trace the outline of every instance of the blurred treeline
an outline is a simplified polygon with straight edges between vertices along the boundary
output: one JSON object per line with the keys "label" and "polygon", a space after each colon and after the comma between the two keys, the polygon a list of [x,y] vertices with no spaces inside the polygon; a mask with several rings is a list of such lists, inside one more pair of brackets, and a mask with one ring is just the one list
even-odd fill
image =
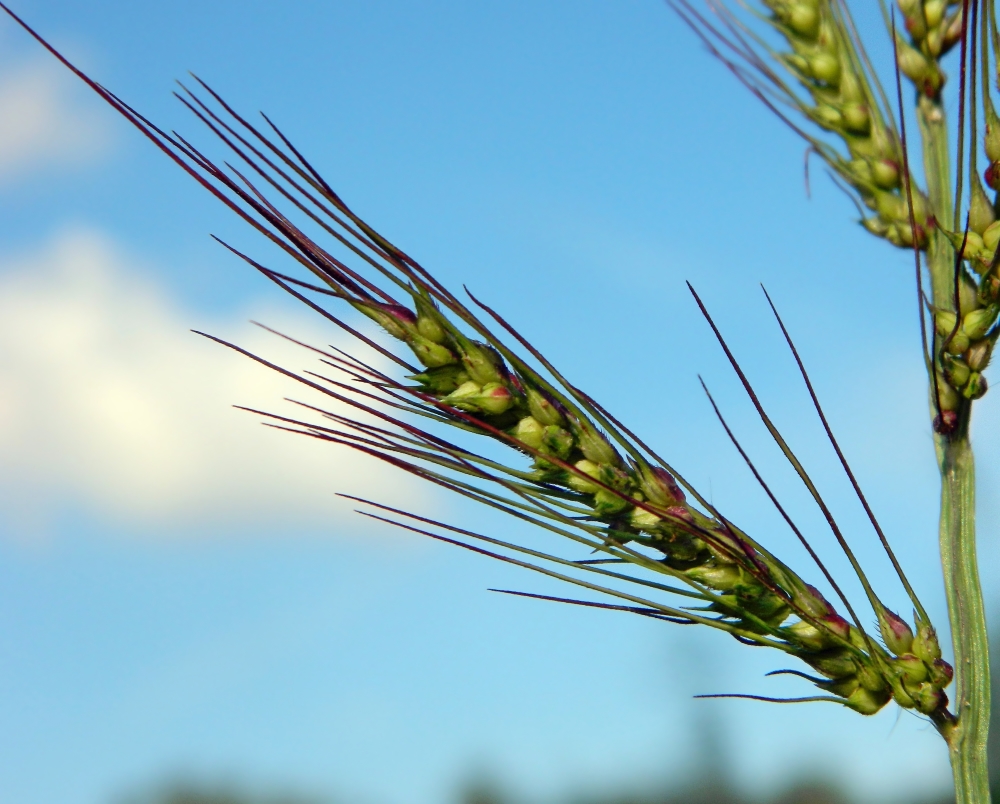
{"label": "blurred treeline", "polygon": [[[703,740],[702,756],[687,781],[677,780],[656,785],[648,783],[641,787],[604,790],[599,793],[580,793],[545,799],[513,794],[498,780],[482,780],[470,783],[442,804],[904,804],[901,800],[864,799],[850,796],[832,780],[809,777],[791,781],[782,788],[768,795],[752,795],[740,789],[727,772],[725,752],[710,751],[713,740]],[[114,804],[354,804],[353,800],[303,796],[291,793],[254,794],[238,787],[182,782],[158,787],[147,793],[118,799]],[[992,719],[990,755],[994,803],[1000,804],[1000,716],[995,707]],[[905,804],[953,804],[954,798],[946,794],[933,794],[918,800],[909,798]],[[1000,701],[1000,683],[994,681],[994,701]]]}
{"label": "blurred treeline", "polygon": [[[696,724],[693,735],[697,748],[695,760],[686,764],[681,776],[655,783],[647,781],[640,785],[606,788],[599,792],[580,792],[545,798],[513,793],[500,779],[483,777],[468,783],[442,804],[953,804],[954,799],[946,793],[932,791],[924,798],[901,800],[851,797],[835,780],[807,776],[788,780],[786,784],[766,795],[754,795],[742,790],[731,774],[726,744],[721,731],[709,719]],[[258,794],[230,785],[201,784],[183,781],[154,788],[143,794],[116,799],[115,804],[355,804],[356,800],[321,796],[312,797],[286,793]],[[1000,804],[1000,713],[997,705],[992,716],[990,755],[993,784],[993,801]],[[994,684],[994,700],[1000,702],[1000,673],[996,673]],[[567,779],[567,788],[572,789],[572,779]],[[1000,656],[995,666],[1000,668]]]}
{"label": "blurred treeline", "polygon": [[[494,783],[482,783],[471,785],[444,804],[903,804],[900,800],[880,802],[850,798],[832,782],[803,780],[769,796],[750,796],[731,786],[704,780],[663,791],[633,791],[609,792],[597,795],[571,795],[556,799],[532,799],[510,795]],[[299,797],[292,795],[260,796],[231,789],[182,785],[140,797],[121,800],[121,804],[352,804],[344,800],[315,797]],[[948,804],[954,800],[945,795],[918,800],[909,799],[905,804]],[[994,801],[1000,802],[1000,788],[995,788]]]}
{"label": "blurred treeline", "polygon": [[[698,758],[688,770],[687,778],[633,789],[608,790],[598,793],[569,794],[557,799],[543,799],[512,794],[498,780],[482,780],[469,783],[445,804],[904,804],[901,800],[883,801],[851,797],[832,780],[809,778],[790,780],[786,786],[768,795],[751,795],[741,790],[729,773],[726,746],[719,730],[709,721],[703,721],[697,730]],[[354,804],[344,799],[277,794],[263,795],[243,791],[236,787],[205,785],[181,782],[156,788],[150,792],[118,799],[114,804]],[[994,803],[1000,804],[1000,649],[1000,639],[994,639],[993,699],[995,703],[991,719],[990,760]],[[954,798],[946,794],[929,794],[927,798],[906,800],[906,804],[953,804]]]}
{"label": "blurred treeline", "polygon": [[[467,784],[443,804],[904,804],[900,799],[884,800],[851,798],[832,780],[801,778],[768,795],[750,795],[730,780],[724,765],[725,758],[715,754],[712,758],[705,756],[687,781],[677,780],[657,785],[648,782],[642,787],[611,789],[598,793],[583,792],[545,799],[511,793],[497,780],[481,780]],[[292,794],[257,795],[233,787],[181,783],[159,788],[146,794],[119,799],[115,804],[355,804],[356,799],[299,796]],[[908,799],[905,804],[954,804],[951,796],[938,794],[919,799]],[[994,785],[994,801],[1000,803],[1000,783]]]}

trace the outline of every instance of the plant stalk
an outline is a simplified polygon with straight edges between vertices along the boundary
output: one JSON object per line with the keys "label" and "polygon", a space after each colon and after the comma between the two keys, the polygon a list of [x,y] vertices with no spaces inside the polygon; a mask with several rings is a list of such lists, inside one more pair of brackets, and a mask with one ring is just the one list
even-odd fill
{"label": "plant stalk", "polygon": [[990,804],[987,754],[990,702],[989,651],[985,615],[976,554],[975,503],[975,468],[966,420],[958,433],[948,438],[938,437],[937,449],[942,482],[940,530],[940,547],[955,660],[956,679],[954,708],[958,721],[943,732],[949,746],[957,804]]}
{"label": "plant stalk", "polygon": [[[941,560],[953,643],[955,678],[954,722],[936,724],[948,744],[957,804],[990,804],[987,746],[990,712],[990,683],[989,650],[982,591],[978,569],[975,518],[975,466],[969,431],[972,403],[965,402],[960,410],[957,430],[950,435],[935,435],[935,445],[942,482],[939,533]],[[929,197],[939,223],[949,227],[953,214],[946,125],[942,105],[921,95],[918,105],[918,119],[921,130]],[[927,255],[931,281],[932,304],[947,309],[954,307],[954,251],[946,239],[937,231],[932,236]],[[929,369],[932,418],[937,415],[934,384],[936,356],[932,355]]]}

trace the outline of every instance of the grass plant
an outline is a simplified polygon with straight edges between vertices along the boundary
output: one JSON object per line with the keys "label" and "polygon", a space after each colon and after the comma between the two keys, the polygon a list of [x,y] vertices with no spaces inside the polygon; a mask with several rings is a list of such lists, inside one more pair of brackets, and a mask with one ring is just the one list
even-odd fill
{"label": "grass plant", "polygon": [[[716,507],[648,444],[558,370],[528,338],[469,292],[459,295],[358,216],[271,121],[251,122],[196,76],[176,96],[225,147],[232,162],[216,160],[181,135],[166,132],[73,66],[1,2],[1,7],[195,180],[299,265],[299,275],[278,272],[227,244],[223,245],[290,295],[379,353],[393,368],[384,370],[342,351],[301,344],[322,359],[324,372],[296,374],[228,342],[205,335],[336,402],[337,411],[303,403],[295,418],[254,410],[274,427],[354,450],[564,538],[573,554],[547,552],[398,509],[385,501],[356,499],[365,516],[562,581],[587,595],[583,598],[500,591],[722,631],[745,645],[768,647],[797,662],[781,672],[803,677],[816,692],[794,699],[759,698],[774,703],[824,702],[871,716],[891,702],[928,718],[949,746],[958,804],[982,804],[989,800],[986,754],[990,686],[985,620],[976,560],[974,468],[969,428],[974,402],[988,391],[984,373],[1000,330],[1000,224],[994,192],[1000,185],[1000,123],[990,95],[1000,44],[992,0],[901,0],[898,10],[882,7],[897,66],[889,92],[882,85],[844,0],[763,0],[758,6],[728,6],[717,0],[668,0],[678,16],[765,106],[798,133],[856,205],[864,230],[912,253],[930,410],[941,477],[941,562],[950,615],[956,669],[943,659],[935,627],[895,555],[824,415],[805,366],[774,304],[770,305],[822,425],[913,608],[912,622],[889,609],[874,588],[819,490],[766,411],[708,309],[690,284],[692,296],[765,426],[814,500],[862,587],[877,627],[866,628],[869,612],[856,608],[755,466],[707,392],[719,421],[767,495],[812,559],[809,570],[793,569]],[[952,155],[945,112],[946,76],[941,59],[952,50],[958,54],[958,135]],[[907,95],[918,118],[925,183],[912,171],[905,123]],[[386,337],[371,339],[341,318],[347,306],[378,323]],[[834,592],[830,601],[813,584],[820,578]],[[984,183],[978,171],[980,146],[986,156]],[[503,458],[489,442],[509,448]],[[945,693],[955,678],[954,703]]]}

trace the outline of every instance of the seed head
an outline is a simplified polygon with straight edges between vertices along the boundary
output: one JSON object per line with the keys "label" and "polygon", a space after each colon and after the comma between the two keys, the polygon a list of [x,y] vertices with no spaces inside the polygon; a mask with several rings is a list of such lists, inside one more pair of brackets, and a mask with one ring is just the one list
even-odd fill
{"label": "seed head", "polygon": [[629,508],[630,503],[617,494],[603,489],[599,489],[594,496],[593,505],[595,513],[601,517],[612,517],[624,511]]}
{"label": "seed head", "polygon": [[445,330],[439,322],[436,314],[427,314],[421,313],[417,318],[417,329],[421,336],[432,342],[440,344],[445,342],[447,338],[447,334]]}
{"label": "seed head", "polygon": [[484,385],[491,383],[500,383],[506,379],[505,372],[502,368],[502,361],[492,348],[484,344],[473,342],[468,342],[462,345],[462,361],[472,381]]}
{"label": "seed head", "polygon": [[1000,189],[1000,160],[993,160],[985,169],[983,177],[986,184],[992,189],[996,190]]}
{"label": "seed head", "polygon": [[415,314],[407,308],[399,305],[371,302],[359,302],[355,305],[366,315],[375,321],[391,336],[399,340],[407,340],[412,332],[416,319]]}
{"label": "seed head", "polygon": [[689,577],[712,588],[725,592],[733,591],[743,579],[740,569],[733,564],[718,564],[712,563],[689,569],[685,574]]}
{"label": "seed head", "polygon": [[813,586],[809,584],[804,584],[802,590],[797,591],[794,597],[795,604],[811,617],[818,618],[826,617],[833,613],[833,609],[820,592]]}
{"label": "seed head", "polygon": [[947,382],[947,378],[938,371],[937,394],[938,400],[942,411],[955,412],[959,407],[961,403],[961,397],[950,383]]}
{"label": "seed head", "polygon": [[669,507],[685,500],[685,496],[673,476],[666,469],[642,464],[639,472],[640,488],[646,499],[658,506]]}
{"label": "seed head", "polygon": [[970,190],[971,196],[969,212],[969,224],[970,230],[982,235],[986,230],[996,219],[996,214],[992,203],[987,196],[977,175],[971,185]]}
{"label": "seed head", "polygon": [[825,676],[831,679],[855,678],[857,668],[850,652],[843,648],[835,648],[830,650],[800,656],[806,663]]}
{"label": "seed head", "polygon": [[962,390],[962,394],[966,399],[975,400],[980,398],[985,395],[988,386],[986,378],[978,372],[972,372]]}
{"label": "seed head", "polygon": [[982,308],[971,311],[963,317],[961,330],[970,340],[977,341],[983,338],[996,321],[997,315],[1000,310],[1000,306],[992,305],[990,307]]}
{"label": "seed head", "polygon": [[468,381],[468,375],[460,364],[456,362],[446,365],[429,369],[417,375],[413,375],[408,378],[418,382],[423,390],[435,396],[443,397],[452,392],[463,383]]}
{"label": "seed head", "polygon": [[995,339],[991,338],[985,338],[971,345],[965,356],[969,368],[974,371],[981,372],[988,366],[990,361]]}
{"label": "seed head", "polygon": [[928,666],[920,659],[912,654],[907,653],[897,656],[893,663],[894,670],[899,676],[904,684],[915,690],[917,685],[923,682],[928,678],[929,674]]}
{"label": "seed head", "polygon": [[841,114],[845,128],[853,134],[867,135],[871,128],[871,118],[867,106],[859,103],[849,103],[841,107]]}
{"label": "seed head", "polygon": [[941,658],[941,649],[937,638],[935,629],[929,624],[925,623],[921,623],[918,627],[916,636],[912,645],[912,653],[926,663],[931,664],[936,660]]}
{"label": "seed head", "polygon": [[822,625],[841,638],[846,639],[852,635],[852,630],[850,625],[845,619],[835,612],[831,613],[821,618],[820,621]]}
{"label": "seed head", "polygon": [[995,114],[988,117],[985,131],[984,142],[984,147],[987,157],[991,163],[1000,162],[1000,119],[996,118]]}
{"label": "seed head", "polygon": [[944,375],[949,385],[955,388],[961,389],[968,383],[971,372],[969,366],[961,359],[949,356],[946,356],[943,361],[944,371]]}
{"label": "seed head", "polygon": [[575,445],[573,437],[568,431],[555,425],[550,425],[545,427],[541,451],[546,454],[552,455],[562,459],[567,458]]}
{"label": "seed head", "polygon": [[578,447],[587,459],[599,464],[618,465],[621,459],[605,438],[588,422],[576,419],[570,422],[575,432]]}
{"label": "seed head", "polygon": [[[861,221],[862,226],[871,234],[881,237],[888,237],[891,230],[895,231],[896,227],[877,215],[871,217],[863,218]],[[898,238],[898,234],[894,235]]]}
{"label": "seed head", "polygon": [[832,634],[808,621],[801,620],[786,627],[785,631],[792,642],[800,645],[810,651],[821,651],[840,644]]}
{"label": "seed head", "polygon": [[446,404],[461,408],[467,404],[469,400],[473,399],[479,395],[482,390],[482,386],[470,380],[463,383],[451,393],[442,400]]}
{"label": "seed head", "polygon": [[888,684],[881,670],[868,661],[863,661],[859,660],[857,676],[861,687],[872,692],[877,693],[888,689]]}
{"label": "seed head", "polygon": [[[570,487],[577,491],[584,493],[596,493],[600,487],[578,474],[574,473],[567,473],[567,482]],[[574,463],[574,468],[579,472],[588,477],[596,479],[600,478],[600,467],[595,463],[587,459],[583,459]]]}
{"label": "seed head", "polygon": [[847,706],[864,715],[873,715],[880,711],[891,698],[891,694],[887,689],[880,691],[871,691],[859,685],[855,692],[850,695],[847,700]]}
{"label": "seed head", "polygon": [[489,415],[498,415],[507,411],[514,402],[514,397],[508,388],[501,383],[495,382],[484,385],[479,395],[470,401],[480,410]]}
{"label": "seed head", "polygon": [[926,39],[928,31],[926,20],[918,8],[916,13],[905,18],[904,27],[907,32],[915,39]]}
{"label": "seed head", "polygon": [[820,25],[820,16],[818,8],[814,5],[804,2],[793,5],[787,12],[787,25],[794,34],[808,41],[815,41]]}
{"label": "seed head", "polygon": [[429,368],[438,368],[456,363],[456,357],[448,348],[421,335],[415,335],[410,338],[410,345],[415,355],[421,364]]}
{"label": "seed head", "polygon": [[946,51],[955,45],[960,41],[962,33],[962,19],[963,17],[961,8],[944,22],[941,28],[943,32],[941,39],[941,46],[936,56]]}
{"label": "seed head", "polygon": [[982,233],[982,238],[984,247],[988,254],[994,253],[1000,240],[1000,221],[993,221]]}
{"label": "seed head", "polygon": [[853,695],[860,685],[856,675],[852,675],[844,678],[826,682],[817,685],[822,689],[826,690],[839,697],[848,698]]}
{"label": "seed head", "polygon": [[907,77],[926,94],[934,97],[941,84],[940,73],[934,64],[917,50],[906,43],[900,38],[897,45],[897,62],[901,73]]}
{"label": "seed head", "polygon": [[514,437],[523,442],[528,446],[534,449],[540,448],[544,439],[545,429],[543,425],[534,417],[528,416],[519,420],[513,432]]}
{"label": "seed head", "polygon": [[937,687],[931,682],[925,682],[918,687],[917,694],[913,697],[916,709],[923,714],[930,715],[936,712],[943,706],[947,705],[947,697],[943,691]]}
{"label": "seed head", "polygon": [[909,651],[913,641],[913,633],[908,624],[893,612],[885,608],[881,608],[877,613],[880,632],[887,648],[894,654],[903,654]]}
{"label": "seed head", "polygon": [[662,518],[642,508],[635,507],[632,511],[629,520],[630,525],[640,531],[653,531],[662,520]]}
{"label": "seed head", "polygon": [[892,190],[900,187],[900,166],[894,161],[887,158],[873,160],[871,164],[871,173],[873,181],[879,188],[887,190]]}
{"label": "seed head", "polygon": [[930,667],[930,674],[932,682],[940,688],[945,688],[950,685],[954,675],[954,669],[948,662],[940,658],[934,660]]}
{"label": "seed head", "polygon": [[544,425],[562,425],[565,421],[564,417],[557,406],[539,391],[533,388],[528,388],[526,392],[529,409],[534,418]]}
{"label": "seed head", "polygon": [[840,60],[835,51],[819,52],[808,60],[809,68],[812,77],[831,88],[836,88],[840,82],[842,66]]}
{"label": "seed head", "polygon": [[927,27],[931,29],[938,27],[943,19],[946,5],[945,0],[925,0],[924,5],[923,12]]}

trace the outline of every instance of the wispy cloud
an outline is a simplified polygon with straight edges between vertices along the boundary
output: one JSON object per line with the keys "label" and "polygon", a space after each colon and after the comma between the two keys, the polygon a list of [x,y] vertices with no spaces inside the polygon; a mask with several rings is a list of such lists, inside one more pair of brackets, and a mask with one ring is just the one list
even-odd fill
{"label": "wispy cloud", "polygon": [[79,88],[73,84],[73,78],[59,64],[39,59],[13,65],[6,65],[0,75],[0,187],[39,169],[54,166],[79,165],[99,157],[107,148],[111,140],[110,127],[98,110],[77,100]]}
{"label": "wispy cloud", "polygon": [[[349,509],[337,503],[334,491],[345,490],[399,500],[408,498],[409,483],[400,473],[345,449],[259,426],[252,415],[232,410],[233,402],[292,413],[283,396],[312,399],[304,388],[189,332],[193,325],[231,339],[292,368],[319,367],[313,355],[240,320],[211,320],[184,310],[151,281],[141,280],[111,243],[93,232],[67,231],[39,253],[0,260],[0,502],[5,512],[17,511],[23,523],[61,510],[82,508],[104,521],[142,529],[219,527],[258,532],[304,524],[331,524]],[[344,337],[306,317],[256,308],[253,315],[321,345]]]}

